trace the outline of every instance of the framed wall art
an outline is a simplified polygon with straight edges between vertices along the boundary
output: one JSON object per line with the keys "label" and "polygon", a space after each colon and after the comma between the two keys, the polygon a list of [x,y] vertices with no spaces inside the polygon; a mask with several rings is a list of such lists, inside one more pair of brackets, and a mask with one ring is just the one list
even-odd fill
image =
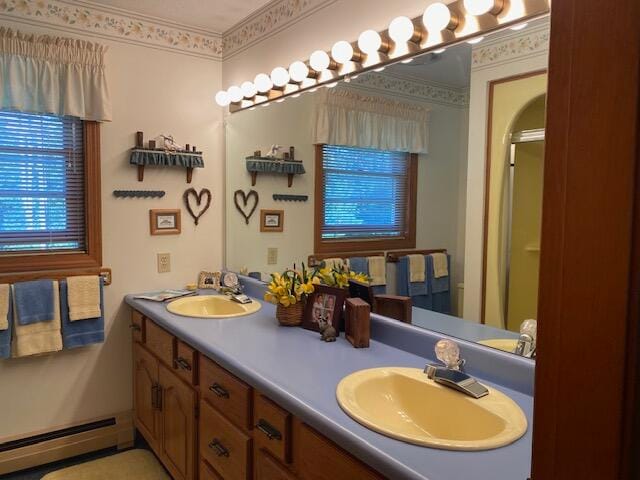
{"label": "framed wall art", "polygon": [[283,232],[284,226],[284,210],[260,210],[260,232]]}
{"label": "framed wall art", "polygon": [[150,225],[150,235],[166,235],[181,234],[181,209],[152,209],[149,211]]}

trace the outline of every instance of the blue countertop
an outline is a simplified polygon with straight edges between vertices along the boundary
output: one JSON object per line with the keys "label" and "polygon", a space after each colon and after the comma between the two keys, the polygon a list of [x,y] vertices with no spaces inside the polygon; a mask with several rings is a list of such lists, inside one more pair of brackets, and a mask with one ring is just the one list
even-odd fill
{"label": "blue countertop", "polygon": [[[478,452],[457,452],[426,448],[398,441],[369,430],[346,415],[335,400],[335,389],[342,378],[358,370],[382,366],[421,367],[431,361],[432,343],[436,336],[432,333],[372,316],[373,336],[377,331],[383,342],[373,338],[368,349],[355,349],[341,336],[336,343],[322,343],[318,333],[298,328],[279,327],[275,319],[275,306],[264,302],[261,311],[248,316],[231,319],[204,319],[184,317],[168,313],[166,304],[137,299],[128,294],[125,302],[275,401],[305,422],[390,479],[443,480],[523,480],[529,477],[532,439],[531,426],[533,398],[525,392],[531,389],[532,365],[510,354],[468,344],[460,345],[467,358],[487,365],[504,363],[503,370],[509,372],[509,361],[527,379],[525,388],[507,388],[503,382],[498,384],[468,369],[482,381],[510,396],[523,410],[529,421],[529,428],[525,436],[509,446],[494,450]],[[406,351],[398,347],[405,335],[411,335],[411,345]],[[415,349],[425,344],[425,356],[415,355]],[[251,296],[257,293],[246,290]]]}
{"label": "blue countertop", "polygon": [[475,342],[483,340],[496,339],[516,339],[520,336],[517,333],[492,327],[487,325],[467,321],[461,318],[435,312],[416,307],[412,307],[412,325],[442,333],[446,335]]}

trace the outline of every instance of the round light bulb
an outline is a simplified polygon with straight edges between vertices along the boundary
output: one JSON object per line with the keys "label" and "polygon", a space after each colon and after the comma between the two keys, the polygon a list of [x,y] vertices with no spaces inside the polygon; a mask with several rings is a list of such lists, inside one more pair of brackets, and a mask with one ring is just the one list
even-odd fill
{"label": "round light bulb", "polygon": [[263,73],[261,73],[256,76],[254,80],[254,84],[259,92],[264,93],[269,92],[273,87],[273,83],[268,75]]}
{"label": "round light bulb", "polygon": [[412,39],[414,35],[415,31],[415,27],[412,20],[405,16],[401,16],[394,19],[391,23],[388,31],[390,36],[395,42],[400,44],[405,43]]}
{"label": "round light bulb", "polygon": [[440,32],[446,28],[447,28],[450,23],[452,18],[450,10],[445,4],[438,2],[428,6],[423,15],[423,22],[427,30],[435,33]]}
{"label": "round light bulb", "polygon": [[223,90],[216,93],[215,100],[216,102],[219,106],[224,107],[228,106],[230,104],[230,100],[229,95],[226,91]]}
{"label": "round light bulb", "polygon": [[333,45],[331,52],[331,55],[336,62],[343,64],[349,62],[353,58],[354,52],[353,48],[350,43],[344,41],[340,41]]}
{"label": "round light bulb", "polygon": [[329,55],[324,51],[318,50],[313,53],[310,57],[310,65],[312,69],[318,72],[321,72],[329,68],[331,61]]}
{"label": "round light bulb", "polygon": [[245,98],[251,98],[253,97],[258,93],[256,87],[253,83],[249,81],[246,81],[241,85],[241,89]]}
{"label": "round light bulb", "polygon": [[489,12],[495,8],[495,0],[464,0],[464,6],[467,12],[472,15],[476,16],[483,15]]}
{"label": "round light bulb", "polygon": [[274,85],[278,87],[283,87],[289,83],[290,77],[288,72],[285,68],[281,67],[276,67],[271,74],[271,79]]}
{"label": "round light bulb", "polygon": [[231,102],[235,103],[239,102],[243,99],[244,95],[240,87],[234,85],[228,89],[228,94]]}
{"label": "round light bulb", "polygon": [[292,80],[299,83],[305,80],[308,76],[309,72],[309,68],[304,62],[300,61],[296,61],[291,64],[289,68],[289,74]]}
{"label": "round light bulb", "polygon": [[367,30],[360,35],[358,41],[358,48],[367,54],[374,54],[379,51],[382,45],[382,40],[380,36],[377,31],[371,30]]}

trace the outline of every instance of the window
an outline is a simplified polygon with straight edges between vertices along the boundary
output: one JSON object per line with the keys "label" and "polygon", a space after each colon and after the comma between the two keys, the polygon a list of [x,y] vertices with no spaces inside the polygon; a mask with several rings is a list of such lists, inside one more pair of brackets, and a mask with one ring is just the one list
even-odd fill
{"label": "window", "polygon": [[99,132],[97,123],[83,121],[73,117],[0,111],[0,271],[11,272],[56,268],[100,266],[99,154]]}
{"label": "window", "polygon": [[415,211],[417,162],[415,156],[407,153],[331,145],[318,145],[316,175],[316,253],[349,251],[363,249],[415,248]]}

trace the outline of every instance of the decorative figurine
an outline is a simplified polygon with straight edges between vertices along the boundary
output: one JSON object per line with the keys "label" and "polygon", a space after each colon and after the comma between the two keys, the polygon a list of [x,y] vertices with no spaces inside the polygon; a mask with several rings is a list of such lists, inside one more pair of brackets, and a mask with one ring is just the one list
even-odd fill
{"label": "decorative figurine", "polygon": [[330,324],[329,323],[325,323],[321,328],[320,333],[321,331],[321,339],[326,342],[334,342],[336,341],[337,333],[336,329]]}
{"label": "decorative figurine", "polygon": [[276,159],[282,147],[281,146],[276,144],[277,145],[272,145],[269,151],[266,156],[266,157]]}

